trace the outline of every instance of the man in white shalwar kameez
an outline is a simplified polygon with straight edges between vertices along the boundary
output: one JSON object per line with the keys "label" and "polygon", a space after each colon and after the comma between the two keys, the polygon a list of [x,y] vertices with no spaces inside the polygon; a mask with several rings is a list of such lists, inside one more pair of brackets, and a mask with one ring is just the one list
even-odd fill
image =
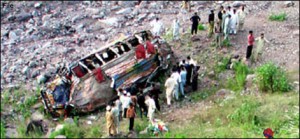
{"label": "man in white shalwar kameez", "polygon": [[242,9],[238,11],[239,23],[239,27],[238,25],[239,30],[243,30],[244,22],[245,22],[246,14],[244,10],[244,6],[242,6]]}
{"label": "man in white shalwar kameez", "polygon": [[179,98],[179,87],[181,83],[181,77],[177,70],[174,70],[172,74],[171,73],[171,77],[175,79],[176,81],[176,83],[174,89],[174,94],[173,95],[177,101]]}
{"label": "man in white shalwar kameez", "polygon": [[153,27],[152,31],[155,37],[156,36],[161,36],[161,35],[163,31],[163,24],[160,20],[159,22],[159,18],[155,18],[157,19],[151,23],[152,28]]}
{"label": "man in white shalwar kameez", "polygon": [[224,39],[228,39],[228,37],[230,29],[231,15],[228,15],[225,19],[224,25],[224,29],[223,32],[224,30],[224,35],[225,35]]}
{"label": "man in white shalwar kameez", "polygon": [[171,103],[172,95],[174,91],[176,82],[176,80],[169,75],[169,77],[166,81],[165,83],[166,91],[167,104],[170,108]]}
{"label": "man in white shalwar kameez", "polygon": [[145,104],[148,106],[148,115],[147,115],[152,125],[154,122],[154,113],[156,109],[156,107],[154,99],[148,96],[146,96]]}
{"label": "man in white shalwar kameez", "polygon": [[236,36],[237,31],[237,27],[239,20],[238,16],[236,12],[236,8],[235,10],[234,8],[233,13],[231,16],[230,29],[231,27],[230,32],[230,34],[235,34]]}
{"label": "man in white shalwar kameez", "polygon": [[173,39],[176,40],[180,39],[179,36],[180,24],[178,19],[177,16],[173,22]]}

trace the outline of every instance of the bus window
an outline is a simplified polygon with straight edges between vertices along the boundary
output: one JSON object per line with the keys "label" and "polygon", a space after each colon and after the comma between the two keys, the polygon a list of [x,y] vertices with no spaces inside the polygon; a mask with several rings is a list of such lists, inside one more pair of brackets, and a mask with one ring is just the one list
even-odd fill
{"label": "bus window", "polygon": [[82,77],[88,73],[88,71],[80,65],[79,64],[73,68],[72,67],[72,71],[74,74],[75,75],[79,78],[81,78]]}
{"label": "bus window", "polygon": [[115,49],[116,52],[120,55],[121,55],[125,52],[131,51],[130,50],[130,49],[128,45],[124,43],[118,43],[112,48]]}
{"label": "bus window", "polygon": [[139,43],[139,42],[138,38],[134,37],[128,40],[128,42],[133,46],[131,47],[136,47]]}
{"label": "bus window", "polygon": [[95,69],[94,65],[92,64],[92,60],[90,58],[86,58],[86,59],[80,61],[85,65],[86,65],[88,69],[93,70]]}
{"label": "bus window", "polygon": [[108,48],[107,49],[107,50],[103,52],[102,53],[101,55],[100,53],[101,58],[105,61],[103,62],[107,62],[106,63],[110,61],[116,57],[118,56],[113,52],[113,51]]}

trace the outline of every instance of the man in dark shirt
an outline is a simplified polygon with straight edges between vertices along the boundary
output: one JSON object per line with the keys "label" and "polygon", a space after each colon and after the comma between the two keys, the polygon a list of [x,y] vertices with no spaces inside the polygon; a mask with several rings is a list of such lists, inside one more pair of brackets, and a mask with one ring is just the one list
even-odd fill
{"label": "man in dark shirt", "polygon": [[[222,14],[223,16],[222,11],[225,9],[223,8],[225,7],[221,6],[219,11],[218,14],[218,19],[220,24],[219,24],[221,28],[222,22]],[[222,28],[221,29],[222,31]]]}
{"label": "man in dark shirt", "polygon": [[193,33],[194,31],[196,35],[197,33],[197,31],[198,25],[201,20],[201,18],[197,15],[197,11],[196,13],[195,11],[194,16],[193,15],[190,19],[192,22],[192,27],[191,32],[192,36],[194,36]]}
{"label": "man in dark shirt", "polygon": [[208,32],[209,30],[209,35],[207,36],[211,37],[213,33],[214,23],[214,12],[215,11],[211,10],[211,14],[210,12],[208,20],[209,24],[209,29]]}

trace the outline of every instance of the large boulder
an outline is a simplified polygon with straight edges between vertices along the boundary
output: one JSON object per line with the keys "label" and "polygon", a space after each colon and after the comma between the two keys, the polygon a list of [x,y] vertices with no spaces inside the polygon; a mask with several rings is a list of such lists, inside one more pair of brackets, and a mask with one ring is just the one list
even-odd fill
{"label": "large boulder", "polygon": [[243,2],[241,1],[234,1],[232,5],[232,7],[239,7],[247,5]]}
{"label": "large boulder", "polygon": [[20,22],[27,21],[33,17],[31,13],[22,13],[17,15],[16,16],[16,21]]}

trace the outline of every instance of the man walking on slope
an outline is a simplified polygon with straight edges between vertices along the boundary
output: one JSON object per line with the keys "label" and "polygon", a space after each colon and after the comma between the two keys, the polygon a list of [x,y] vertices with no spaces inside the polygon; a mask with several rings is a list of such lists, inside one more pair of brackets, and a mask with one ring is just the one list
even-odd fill
{"label": "man walking on slope", "polygon": [[168,76],[170,77],[166,80],[165,84],[166,90],[166,94],[167,104],[170,108],[171,103],[172,95],[175,88],[176,81],[175,79],[171,77],[171,75]]}
{"label": "man walking on slope", "polygon": [[264,37],[264,33],[261,33],[260,37],[259,37],[255,39],[257,46],[255,53],[255,61],[256,61],[260,60],[263,52],[264,47],[266,42],[269,43],[271,43]]}
{"label": "man walking on slope", "polygon": [[197,14],[197,12],[193,13],[195,14],[189,19],[192,21],[192,25],[191,30],[192,38],[194,35],[194,31],[196,35],[197,34],[198,26],[198,25],[201,20],[201,19]]}

